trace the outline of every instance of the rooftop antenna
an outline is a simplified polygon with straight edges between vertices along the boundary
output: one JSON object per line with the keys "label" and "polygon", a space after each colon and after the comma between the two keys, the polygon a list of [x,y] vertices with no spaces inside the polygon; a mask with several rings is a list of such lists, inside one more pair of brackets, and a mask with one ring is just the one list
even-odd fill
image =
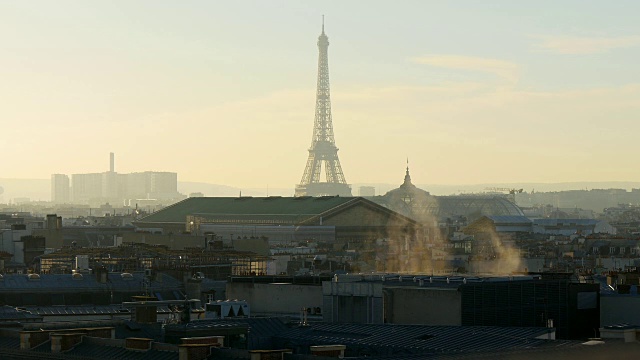
{"label": "rooftop antenna", "polygon": [[324,15],[322,15],[322,34],[324,34]]}

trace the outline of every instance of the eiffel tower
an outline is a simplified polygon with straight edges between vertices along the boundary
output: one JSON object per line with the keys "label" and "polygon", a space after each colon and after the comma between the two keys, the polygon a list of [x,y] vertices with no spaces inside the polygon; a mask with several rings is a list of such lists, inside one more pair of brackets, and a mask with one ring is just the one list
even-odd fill
{"label": "eiffel tower", "polygon": [[[324,18],[323,16],[322,32],[318,39],[319,52],[317,86],[316,105],[312,143],[309,150],[309,155],[301,182],[296,187],[295,196],[325,196],[330,195],[351,196],[351,187],[346,182],[337,154],[338,149],[335,144],[332,121],[328,64],[328,50],[329,42],[324,30]],[[320,182],[322,163],[325,167],[326,182]]]}

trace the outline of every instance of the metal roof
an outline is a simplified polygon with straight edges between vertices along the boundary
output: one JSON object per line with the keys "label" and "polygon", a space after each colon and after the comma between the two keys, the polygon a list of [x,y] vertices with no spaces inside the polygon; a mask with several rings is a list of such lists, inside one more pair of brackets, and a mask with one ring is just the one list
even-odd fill
{"label": "metal roof", "polygon": [[17,333],[16,332],[16,336],[0,336],[0,349],[8,348],[15,349],[19,348],[20,346],[20,339]]}
{"label": "metal roof", "polygon": [[437,216],[455,216],[459,215],[470,216],[477,214],[488,216],[525,216],[519,207],[504,197],[500,196],[472,195],[458,195],[456,196],[436,196],[438,206],[437,211]]}
{"label": "metal roof", "polygon": [[592,219],[566,219],[544,218],[540,218],[532,220],[534,225],[551,226],[559,226],[557,225],[572,226],[578,225],[585,226],[592,226],[597,224],[600,220]]}
{"label": "metal roof", "polygon": [[[168,344],[161,345],[168,350],[160,350],[152,348],[146,351],[136,350],[131,350],[124,348],[124,339],[109,339],[97,338],[85,336],[79,344],[64,352],[64,358],[75,359],[134,360],[175,360],[179,359],[177,346]],[[27,351],[32,353],[43,354],[40,356],[49,356],[52,354],[51,347],[51,340],[48,340]]]}
{"label": "metal roof", "polygon": [[355,282],[370,282],[379,283],[386,287],[404,287],[427,288],[449,288],[456,289],[461,286],[479,283],[523,282],[540,281],[544,278],[539,275],[514,275],[508,276],[478,275],[452,275],[446,276],[420,275],[384,274],[347,274],[343,275],[338,275],[338,282],[344,282],[348,283]]}
{"label": "metal roof", "polygon": [[[30,313],[45,316],[70,315],[110,315],[119,314],[128,315],[132,313],[132,308],[126,308],[120,305],[78,305],[76,306],[28,306],[24,308]],[[168,314],[173,312],[168,305],[158,305],[156,308],[158,314]],[[203,307],[192,308],[192,312],[200,312],[205,311]]]}
{"label": "metal roof", "polygon": [[532,220],[525,216],[488,216],[489,220],[490,218],[494,223],[501,224],[531,224]]}
{"label": "metal roof", "polygon": [[393,325],[389,324],[378,325],[368,324],[314,324],[310,326],[293,328],[286,332],[276,335],[274,341],[283,346],[303,346],[328,344],[342,344],[355,350],[359,349],[363,351],[371,350],[373,354],[383,355],[416,354],[435,354],[501,351],[527,349],[534,347],[551,345],[559,347],[574,344],[574,341],[550,340],[538,339],[538,337],[546,335],[550,329],[544,328],[456,326]]}
{"label": "metal roof", "polygon": [[597,247],[608,246],[611,242],[612,241],[600,240],[596,240],[598,241],[594,241],[591,245],[591,247]]}
{"label": "metal roof", "polygon": [[25,307],[26,310],[34,314],[47,316],[60,315],[89,315],[94,314],[98,315],[107,314],[130,314],[132,310],[123,308],[119,305],[79,305],[77,306],[29,306]]}
{"label": "metal roof", "polygon": [[146,351],[130,350],[120,346],[113,346],[101,344],[97,342],[89,341],[85,338],[81,343],[65,353],[72,356],[85,357],[89,359],[99,359],[112,360],[116,359],[121,360],[175,360],[179,358],[177,349],[174,351],[168,351],[152,349]]}
{"label": "metal roof", "polygon": [[275,318],[237,318],[220,321],[198,321],[190,323],[189,326],[208,327],[224,326],[228,324],[248,324],[250,328],[248,345],[250,349],[264,348],[265,339],[270,339],[271,348],[294,348],[307,349],[311,345],[322,345],[341,344],[356,352],[364,352],[371,351],[369,355],[397,355],[422,354],[458,354],[472,352],[506,351],[521,350],[546,346],[563,347],[577,344],[573,341],[537,339],[548,334],[551,329],[545,328],[520,327],[468,326],[440,326],[377,324],[339,324],[313,323],[307,326],[289,326]]}
{"label": "metal roof", "polygon": [[[98,291],[102,290],[107,291],[115,290],[122,291],[140,291],[143,287],[144,273],[132,273],[130,277],[124,277],[119,273],[109,273],[106,284],[98,282],[95,275],[86,274],[80,279],[74,279],[71,274],[39,274],[39,276],[31,278],[27,275],[19,274],[5,275],[3,280],[0,283],[0,291],[5,292],[50,292],[55,290],[56,293],[65,292],[88,291]],[[161,274],[162,278],[162,282],[154,281],[150,282],[149,289],[153,292],[172,290],[178,290],[182,288],[182,283],[176,279],[166,274]]]}
{"label": "metal roof", "polygon": [[21,310],[11,306],[5,305],[0,307],[0,321],[20,320],[33,319],[42,319],[42,317],[35,314],[29,311]]}
{"label": "metal roof", "polygon": [[263,216],[267,214],[271,218],[285,218],[295,223],[295,220],[304,220],[331,210],[350,202],[363,201],[369,201],[361,198],[332,196],[328,197],[225,197],[214,197],[188,198],[135,221],[134,223],[145,223],[164,222],[185,223],[187,215],[213,215],[227,217]]}

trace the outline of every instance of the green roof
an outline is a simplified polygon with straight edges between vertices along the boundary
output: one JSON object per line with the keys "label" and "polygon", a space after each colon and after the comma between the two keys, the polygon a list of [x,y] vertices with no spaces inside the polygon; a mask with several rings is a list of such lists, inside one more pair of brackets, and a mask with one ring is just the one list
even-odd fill
{"label": "green roof", "polygon": [[216,215],[225,217],[234,216],[267,216],[273,218],[295,218],[300,219],[316,216],[351,202],[363,200],[362,198],[329,196],[325,197],[207,197],[189,198],[160,210],[136,221],[142,223],[184,223],[188,215]]}

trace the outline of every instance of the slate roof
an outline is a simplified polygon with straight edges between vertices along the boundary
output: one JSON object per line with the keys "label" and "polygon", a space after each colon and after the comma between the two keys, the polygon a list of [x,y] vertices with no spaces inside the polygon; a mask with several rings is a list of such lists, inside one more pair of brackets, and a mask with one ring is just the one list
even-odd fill
{"label": "slate roof", "polygon": [[474,214],[481,214],[487,216],[501,215],[504,216],[525,216],[520,208],[503,196],[479,195],[455,195],[453,196],[435,196],[438,206],[435,210],[434,215],[442,217],[459,216],[475,217]]}
{"label": "slate roof", "polygon": [[591,245],[591,247],[597,247],[608,246],[611,242],[612,241],[600,240],[596,240],[598,241],[594,241]]}
{"label": "slate roof", "polygon": [[120,346],[113,346],[102,344],[98,341],[92,341],[92,339],[85,338],[82,343],[78,344],[72,349],[65,353],[65,354],[73,356],[84,357],[88,359],[121,360],[176,360],[179,358],[177,348],[173,351],[169,351],[153,349],[144,352],[140,351],[130,350]]}
{"label": "slate roof", "polygon": [[536,339],[548,333],[548,329],[542,328],[462,326],[439,326],[375,324],[313,324],[307,327],[296,327],[275,336],[274,342],[283,347],[306,347],[313,345],[343,344],[355,351],[371,351],[371,355],[432,354],[458,354],[471,352],[511,351],[546,346],[561,347],[575,345],[575,341]]}
{"label": "slate roof", "polygon": [[220,326],[243,323],[249,325],[249,349],[265,349],[265,339],[269,339],[268,343],[274,348],[291,348],[306,351],[312,345],[343,344],[354,353],[366,353],[370,356],[387,356],[413,355],[460,354],[474,352],[492,352],[515,351],[545,347],[565,347],[580,344],[576,341],[536,339],[548,334],[548,328],[517,327],[400,325],[390,324],[337,324],[313,323],[308,326],[290,326],[275,318],[239,318],[220,321],[197,321],[193,326]]}
{"label": "slate roof", "polygon": [[20,340],[18,336],[13,337],[11,336],[0,336],[0,349],[8,348],[11,349],[19,349],[20,345]]}
{"label": "slate roof", "polygon": [[592,219],[566,219],[544,218],[538,218],[533,220],[533,225],[544,226],[555,226],[559,225],[568,226],[572,225],[575,226],[593,226],[597,224],[600,220]]}
{"label": "slate roof", "polygon": [[[60,354],[64,358],[73,359],[136,360],[175,360],[179,359],[177,346],[168,344],[162,344],[167,350],[150,349],[146,351],[129,350],[125,348],[123,339],[107,339],[87,337],[83,337],[82,342],[78,344],[71,349]],[[24,353],[41,354],[42,358],[50,357],[52,355],[51,346],[51,341],[48,340]],[[19,348],[19,339],[17,339],[17,348]],[[16,349],[13,345],[11,348]]]}
{"label": "slate roof", "polygon": [[185,328],[190,330],[205,329],[210,329],[214,334],[216,329],[248,327],[249,331],[249,335],[247,343],[249,349],[254,350],[271,348],[272,338],[278,334],[285,332],[290,328],[284,322],[279,319],[274,317],[268,318],[229,318],[222,320],[195,320],[187,324],[167,325],[166,329],[177,328]]}
{"label": "slate roof", "polygon": [[234,217],[239,217],[267,215],[269,219],[277,218],[290,221],[295,223],[318,215],[349,203],[360,201],[369,201],[355,197],[278,197],[271,197],[214,197],[188,198],[135,221],[134,223],[146,223],[163,222],[184,223],[187,215],[210,215]]}
{"label": "slate roof", "polygon": [[531,224],[532,220],[525,216],[488,216],[488,218],[492,220],[494,223],[499,224]]}
{"label": "slate roof", "polygon": [[[58,293],[62,292],[91,291],[109,291],[113,290],[122,291],[140,291],[144,277],[143,273],[133,273],[131,278],[127,279],[122,277],[119,273],[109,273],[107,283],[99,283],[94,275],[87,274],[83,276],[81,280],[74,279],[71,274],[41,274],[38,279],[33,280],[22,274],[5,275],[3,280],[0,283],[0,292],[49,292],[53,290]],[[162,274],[162,282],[152,281],[149,288],[152,292],[178,290],[182,289],[182,283],[176,279],[166,274]]]}
{"label": "slate roof", "polygon": [[38,319],[42,320],[42,317],[35,314],[29,311],[20,310],[11,306],[5,305],[0,307],[0,322],[3,321],[19,320],[24,321],[30,319],[34,320]]}
{"label": "slate roof", "polygon": [[[82,305],[36,306],[28,306],[24,307],[28,313],[38,318],[42,317],[37,315],[47,316],[62,315],[104,315],[121,314],[128,315],[133,312],[131,308],[126,308],[121,305],[117,305]],[[168,305],[157,305],[157,310],[158,314],[168,314],[173,312]],[[204,311],[204,308],[200,307],[198,308],[192,308],[192,311]]]}

